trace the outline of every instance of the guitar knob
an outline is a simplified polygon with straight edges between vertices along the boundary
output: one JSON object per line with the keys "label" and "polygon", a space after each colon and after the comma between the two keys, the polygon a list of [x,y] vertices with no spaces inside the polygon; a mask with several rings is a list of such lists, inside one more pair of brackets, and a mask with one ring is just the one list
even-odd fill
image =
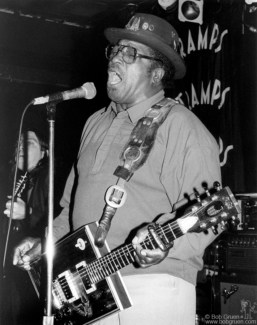
{"label": "guitar knob", "polygon": [[81,250],[85,250],[87,242],[82,239],[83,238],[78,238],[77,240],[77,244],[76,242],[75,247],[76,247]]}

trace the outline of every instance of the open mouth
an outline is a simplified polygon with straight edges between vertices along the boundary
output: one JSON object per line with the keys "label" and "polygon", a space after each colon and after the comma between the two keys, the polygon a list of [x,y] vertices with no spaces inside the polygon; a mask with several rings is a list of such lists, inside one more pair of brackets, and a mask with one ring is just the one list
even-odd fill
{"label": "open mouth", "polygon": [[121,75],[114,71],[109,71],[108,74],[109,75],[108,82],[111,85],[115,85],[119,84],[122,80]]}

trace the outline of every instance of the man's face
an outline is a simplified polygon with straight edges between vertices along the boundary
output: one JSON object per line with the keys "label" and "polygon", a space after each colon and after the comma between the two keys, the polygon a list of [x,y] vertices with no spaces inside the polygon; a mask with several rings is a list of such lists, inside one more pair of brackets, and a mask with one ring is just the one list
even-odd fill
{"label": "man's face", "polygon": [[[156,93],[156,89],[153,85],[152,78],[152,73],[149,71],[151,60],[139,57],[131,64],[124,62],[121,51],[119,52],[109,61],[108,72],[107,91],[110,99],[117,103],[124,104],[126,108],[128,108],[150,97]],[[121,40],[119,44],[133,47],[136,49],[138,54],[151,56],[148,47],[140,43],[128,40]]]}
{"label": "man's face", "polygon": [[44,151],[42,151],[41,146],[39,140],[36,135],[34,131],[28,131],[25,136],[21,136],[21,143],[18,162],[18,168],[22,170],[27,170],[29,171],[33,169],[43,157],[44,155]]}
{"label": "man's face", "polygon": [[170,6],[174,4],[177,0],[158,0],[159,3],[161,7],[163,7],[165,9]]}

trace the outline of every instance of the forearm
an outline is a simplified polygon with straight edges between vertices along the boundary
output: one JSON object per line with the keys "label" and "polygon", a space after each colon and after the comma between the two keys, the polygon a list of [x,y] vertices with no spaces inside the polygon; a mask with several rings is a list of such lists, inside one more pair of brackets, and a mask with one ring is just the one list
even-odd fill
{"label": "forearm", "polygon": [[208,246],[216,239],[218,235],[214,235],[212,231],[210,230],[209,229],[208,234],[202,233],[190,233],[186,234],[179,238],[174,241],[174,244],[169,253],[169,257],[182,260],[187,261],[195,257],[195,256],[199,256],[202,257],[205,250],[207,246]]}
{"label": "forearm", "polygon": [[59,216],[54,219],[53,227],[53,231],[54,241],[57,241],[63,237],[70,232],[69,216],[67,207],[66,209],[65,207],[60,214]]}

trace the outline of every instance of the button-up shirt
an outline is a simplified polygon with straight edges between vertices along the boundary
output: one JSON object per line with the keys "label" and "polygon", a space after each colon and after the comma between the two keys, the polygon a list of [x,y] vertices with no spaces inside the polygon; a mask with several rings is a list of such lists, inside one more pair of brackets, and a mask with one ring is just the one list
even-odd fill
{"label": "button-up shirt", "polygon": [[[144,165],[137,170],[129,181],[125,183],[127,198],[125,204],[118,209],[113,219],[107,240],[111,250],[123,244],[126,239],[130,238],[134,231],[143,224],[152,222],[158,216],[173,211],[178,201],[180,206],[186,195],[190,195],[195,187],[199,192],[203,192],[202,182],[207,183],[211,188],[214,181],[220,181],[219,153],[216,141],[199,119],[190,111],[182,105],[176,104],[171,110],[163,123],[158,130],[153,147]],[[94,113],[87,121],[84,128],[77,160],[68,178],[61,203],[63,211],[54,221],[54,230],[55,238],[59,239],[70,231],[69,221],[70,205],[72,201],[72,217],[73,229],[100,219],[105,205],[105,192],[112,185],[117,184],[117,177],[113,175],[117,166],[122,164],[121,153],[139,119],[143,117],[149,108],[164,98],[164,92],[160,91],[150,98],[121,112],[115,103],[111,102],[109,106]],[[197,271],[202,268],[202,257],[204,250],[214,239],[214,234],[193,234],[185,235],[175,240],[174,245],[166,259],[160,263],[149,268],[135,268],[132,264],[120,271],[124,274],[142,273],[170,273],[195,284]]]}

